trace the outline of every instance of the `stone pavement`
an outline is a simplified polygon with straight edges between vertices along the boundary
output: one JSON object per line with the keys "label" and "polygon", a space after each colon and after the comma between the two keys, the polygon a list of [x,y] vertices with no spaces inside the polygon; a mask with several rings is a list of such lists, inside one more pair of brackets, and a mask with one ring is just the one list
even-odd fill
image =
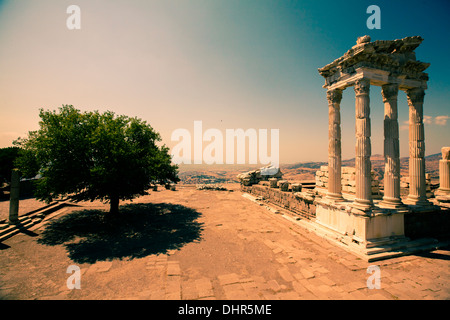
{"label": "stone pavement", "polygon": [[[0,244],[0,299],[9,299],[188,299],[286,300],[299,299],[372,299],[378,300],[417,299],[450,299],[450,252],[448,248],[424,254],[397,258],[373,263],[365,262],[299,226],[243,197],[237,185],[233,185],[235,192],[204,190],[180,186],[177,191],[161,190],[135,200],[133,203],[171,203],[194,209],[200,214],[196,222],[201,225],[201,237],[177,247],[160,248],[158,253],[132,257],[98,259],[91,263],[71,260],[69,249],[84,237],[80,234],[76,239],[52,245],[39,243],[47,224],[33,230],[34,234],[18,234]],[[81,289],[67,289],[67,279],[72,275],[65,272],[70,265],[77,265],[81,270]],[[381,288],[369,289],[366,282],[372,274],[366,272],[371,265],[379,266]],[[71,208],[55,220],[85,208],[108,208],[101,203],[83,203],[83,207]],[[110,242],[106,245],[113,247],[119,244]]]}

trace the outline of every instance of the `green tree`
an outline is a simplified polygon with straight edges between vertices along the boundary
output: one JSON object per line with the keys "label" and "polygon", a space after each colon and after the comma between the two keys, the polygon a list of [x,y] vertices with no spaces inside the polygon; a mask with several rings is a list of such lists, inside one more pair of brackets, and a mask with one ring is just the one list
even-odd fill
{"label": "green tree", "polygon": [[42,178],[37,181],[36,198],[49,202],[58,197],[68,197],[76,201],[89,200],[100,200],[110,203],[110,213],[118,213],[120,200],[129,200],[141,195],[145,195],[152,184],[159,183],[179,182],[177,166],[172,164],[169,150],[165,145],[161,146],[156,145],[161,141],[160,135],[148,124],[137,118],[118,116],[109,111],[101,114],[97,111],[83,113],[70,105],[63,105],[58,112],[40,110],[40,129],[29,133],[28,138],[16,142],[22,149],[16,164],[26,177],[39,173]]}
{"label": "green tree", "polygon": [[0,148],[0,186],[2,182],[10,182],[11,178],[11,170],[14,169],[14,163],[17,157],[18,157],[19,149],[18,147],[8,147],[4,148]]}

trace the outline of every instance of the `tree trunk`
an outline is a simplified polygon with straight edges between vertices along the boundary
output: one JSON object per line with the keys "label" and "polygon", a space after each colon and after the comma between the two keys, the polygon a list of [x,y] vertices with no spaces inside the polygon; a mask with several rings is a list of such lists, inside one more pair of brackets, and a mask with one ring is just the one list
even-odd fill
{"label": "tree trunk", "polygon": [[112,195],[111,197],[110,195],[110,212],[111,214],[115,214],[119,213],[119,197],[117,196]]}

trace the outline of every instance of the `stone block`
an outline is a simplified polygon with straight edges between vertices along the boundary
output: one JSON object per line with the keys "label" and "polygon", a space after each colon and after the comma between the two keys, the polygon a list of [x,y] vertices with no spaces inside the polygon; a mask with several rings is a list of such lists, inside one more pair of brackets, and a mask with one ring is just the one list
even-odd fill
{"label": "stone block", "polygon": [[281,191],[288,191],[289,187],[289,182],[286,180],[279,180],[277,184]]}
{"label": "stone block", "polygon": [[342,170],[343,168],[345,172],[349,174],[354,174],[356,173],[356,169],[353,167],[342,167]]}
{"label": "stone block", "polygon": [[277,186],[278,179],[276,178],[269,178],[269,184],[270,188],[276,188]]}
{"label": "stone block", "polygon": [[400,187],[403,188],[409,188],[409,183],[405,182],[400,182]]}

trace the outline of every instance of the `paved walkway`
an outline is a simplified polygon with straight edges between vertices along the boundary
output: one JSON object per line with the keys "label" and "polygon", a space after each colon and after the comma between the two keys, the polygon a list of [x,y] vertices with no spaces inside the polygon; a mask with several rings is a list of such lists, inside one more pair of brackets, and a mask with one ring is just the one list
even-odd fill
{"label": "paved walkway", "polygon": [[[130,227],[126,235],[121,232],[119,239],[103,233],[103,238],[87,240],[87,231],[76,224],[76,219],[93,219],[91,226],[96,227],[95,213],[84,216],[75,212],[85,208],[108,208],[100,203],[86,203],[81,207],[70,208],[63,214],[29,234],[18,234],[0,245],[0,299],[178,299],[283,299],[450,299],[450,251],[446,249],[426,254],[398,258],[368,264],[297,225],[244,198],[235,185],[235,192],[201,190],[179,187],[178,191],[162,190],[134,200],[148,210],[159,210],[155,216],[159,219],[178,217],[177,220],[163,220],[167,228],[158,227],[159,239],[146,232],[151,226]],[[67,278],[72,275],[65,272],[70,265],[79,266],[81,274],[81,289],[67,289]],[[380,289],[368,289],[367,280],[372,275],[366,272],[370,265],[380,266]],[[72,228],[66,230],[72,237],[57,233],[68,221],[72,224]],[[70,216],[74,218],[55,225],[50,231],[49,224]],[[155,220],[152,225],[156,226],[159,220]]]}

